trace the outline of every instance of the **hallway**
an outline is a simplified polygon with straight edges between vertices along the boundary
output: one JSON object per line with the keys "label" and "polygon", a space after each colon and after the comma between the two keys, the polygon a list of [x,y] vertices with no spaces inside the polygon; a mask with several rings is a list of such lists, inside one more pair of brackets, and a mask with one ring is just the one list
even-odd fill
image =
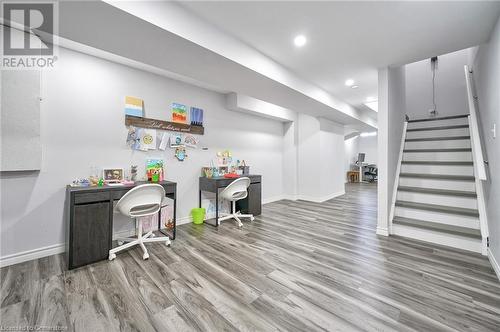
{"label": "hallway", "polygon": [[121,254],[112,262],[105,261],[71,271],[64,271],[60,255],[28,262],[1,269],[2,283],[1,313],[3,326],[34,325],[67,326],[69,331],[115,331],[119,330],[160,331],[232,331],[239,330],[274,331],[278,330],[297,331],[339,330],[344,331],[436,331],[467,330],[494,331],[500,325],[500,285],[487,259],[479,255],[395,237],[375,236],[377,185],[367,184],[346,184],[346,195],[323,203],[314,203],[302,201],[281,201],[264,205],[263,214],[252,223],[246,222],[241,230],[231,222],[224,222],[219,229],[188,224],[179,227],[178,238],[169,249],[159,244],[150,246],[151,259],[143,262],[139,248]]}

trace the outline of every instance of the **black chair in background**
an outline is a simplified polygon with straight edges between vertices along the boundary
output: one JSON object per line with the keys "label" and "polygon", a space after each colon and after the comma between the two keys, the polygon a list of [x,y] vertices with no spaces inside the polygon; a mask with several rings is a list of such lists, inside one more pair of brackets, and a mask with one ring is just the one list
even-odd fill
{"label": "black chair in background", "polygon": [[377,181],[377,176],[378,170],[376,165],[368,165],[364,173],[365,177],[367,178],[369,182],[372,182]]}

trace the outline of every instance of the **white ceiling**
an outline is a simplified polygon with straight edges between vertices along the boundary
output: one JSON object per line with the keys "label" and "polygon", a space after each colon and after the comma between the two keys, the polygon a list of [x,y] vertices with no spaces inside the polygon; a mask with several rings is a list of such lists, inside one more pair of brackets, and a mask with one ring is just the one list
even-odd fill
{"label": "white ceiling", "polygon": [[[367,96],[377,96],[377,68],[391,65],[408,63],[477,45],[487,41],[500,12],[500,2],[335,2],[280,1],[276,2],[255,1],[251,2],[241,1],[227,2],[204,1],[200,2],[181,2],[182,6],[204,20],[261,52],[288,68],[299,76],[360,109]],[[293,37],[298,34],[305,34],[308,39],[306,46],[297,49],[293,44]],[[345,86],[344,81],[349,78],[354,79],[359,88],[352,89]]]}

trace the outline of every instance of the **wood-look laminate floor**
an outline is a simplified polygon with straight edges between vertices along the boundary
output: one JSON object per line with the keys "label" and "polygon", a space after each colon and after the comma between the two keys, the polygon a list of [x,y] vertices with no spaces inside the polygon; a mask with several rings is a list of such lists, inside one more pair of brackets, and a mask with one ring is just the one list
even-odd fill
{"label": "wood-look laminate floor", "polygon": [[478,255],[395,237],[375,236],[376,212],[376,189],[375,185],[347,185],[347,195],[320,204],[301,201],[281,201],[265,205],[261,216],[252,223],[245,221],[243,229],[238,229],[232,221],[226,222],[218,229],[208,226],[183,225],[179,227],[178,238],[169,249],[160,243],[149,245],[150,259],[144,262],[139,248],[120,254],[114,262],[105,261],[72,271],[64,271],[62,255],[57,255],[1,269],[1,327],[28,326],[65,327],[71,331],[355,331],[500,331],[500,285],[486,258]]}

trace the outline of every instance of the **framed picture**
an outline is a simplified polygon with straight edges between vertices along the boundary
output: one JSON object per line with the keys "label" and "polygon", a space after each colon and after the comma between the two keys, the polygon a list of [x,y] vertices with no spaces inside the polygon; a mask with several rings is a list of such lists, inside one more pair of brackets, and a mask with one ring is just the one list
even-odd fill
{"label": "framed picture", "polygon": [[105,182],[110,183],[116,182],[120,182],[124,180],[124,172],[123,168],[104,168],[103,171],[103,177]]}
{"label": "framed picture", "polygon": [[172,103],[172,122],[180,123],[184,123],[184,125],[187,121],[187,108],[185,105],[177,103]]}

